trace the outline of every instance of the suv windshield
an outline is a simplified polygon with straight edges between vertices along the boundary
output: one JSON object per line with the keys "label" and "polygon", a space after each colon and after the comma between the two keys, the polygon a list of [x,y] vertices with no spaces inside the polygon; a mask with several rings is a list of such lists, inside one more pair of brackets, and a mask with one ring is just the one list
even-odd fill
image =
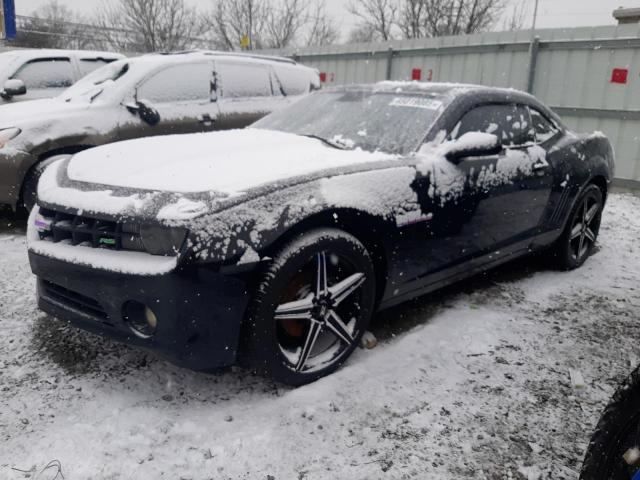
{"label": "suv windshield", "polygon": [[61,94],[59,98],[67,102],[78,101],[92,102],[95,98],[99,96],[107,86],[116,82],[125,76],[129,69],[129,64],[127,60],[121,60],[109,64],[94,71],[80,80]]}
{"label": "suv windshield", "polygon": [[429,129],[443,109],[447,96],[424,93],[380,92],[361,90],[319,92],[297,102],[290,107],[272,114],[254,124],[255,128],[275,130],[318,138],[338,148],[360,148],[367,151],[380,151],[396,154],[405,154],[415,151],[422,143]]}

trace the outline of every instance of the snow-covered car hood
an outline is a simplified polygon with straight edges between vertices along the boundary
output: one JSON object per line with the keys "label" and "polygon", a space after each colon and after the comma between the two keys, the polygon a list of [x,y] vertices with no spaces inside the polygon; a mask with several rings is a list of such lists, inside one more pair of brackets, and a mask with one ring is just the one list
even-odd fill
{"label": "snow-covered car hood", "polygon": [[73,157],[67,168],[67,176],[73,181],[133,189],[179,193],[212,192],[228,195],[236,195],[261,185],[339,167],[390,159],[389,154],[365,152],[361,150],[345,151],[331,147],[318,140],[282,132],[255,129],[246,129],[208,133],[145,138],[111,144],[81,152]]}
{"label": "snow-covered car hood", "polygon": [[51,119],[59,119],[73,112],[84,111],[89,107],[89,104],[82,102],[66,102],[59,99],[43,99],[0,105],[0,128],[22,127],[26,124],[45,122]]}
{"label": "snow-covered car hood", "polygon": [[350,171],[376,169],[382,165],[395,164],[399,157],[381,152],[372,153],[361,150],[340,150],[315,139],[282,132],[257,129],[246,129],[218,132],[145,138],[110,144],[80,152],[70,159],[55,162],[46,169],[39,182],[38,195],[41,204],[94,214],[137,217],[162,221],[184,221],[291,185],[307,182],[319,177],[337,175]]}

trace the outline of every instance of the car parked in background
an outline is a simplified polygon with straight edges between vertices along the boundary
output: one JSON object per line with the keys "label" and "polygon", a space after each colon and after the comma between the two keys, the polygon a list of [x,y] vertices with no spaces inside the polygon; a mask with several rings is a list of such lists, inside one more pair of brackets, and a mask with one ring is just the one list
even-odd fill
{"label": "car parked in background", "polygon": [[344,87],[319,91],[243,130],[134,140],[100,147],[51,164],[40,180],[38,206],[33,209],[28,227],[29,259],[37,278],[40,309],[87,329],[156,350],[180,364],[200,370],[233,364],[240,358],[257,371],[294,386],[311,382],[337,369],[356,348],[375,310],[393,306],[533,251],[548,249],[558,268],[579,268],[593,251],[613,170],[613,150],[604,134],[578,135],[567,130],[557,115],[527,93],[476,86],[385,82],[377,85]]}
{"label": "car parked in background", "polygon": [[317,71],[283,58],[209,52],[187,52],[174,54],[156,54],[116,61],[88,75],[56,98],[0,107],[0,204],[31,207],[34,203],[38,178],[46,164],[63,155],[70,155],[94,146],[130,139],[157,135],[178,134],[242,128],[270,113],[285,107],[321,85]]}
{"label": "car parked in background", "polygon": [[45,98],[52,98],[57,96],[81,78],[99,68],[125,56],[109,52],[36,49],[25,49],[0,53],[0,105],[17,102]]}

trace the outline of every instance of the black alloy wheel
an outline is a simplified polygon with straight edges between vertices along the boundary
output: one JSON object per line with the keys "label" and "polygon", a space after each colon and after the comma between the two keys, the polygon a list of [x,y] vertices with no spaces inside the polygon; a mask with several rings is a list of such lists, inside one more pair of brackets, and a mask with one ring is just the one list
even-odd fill
{"label": "black alloy wheel", "polygon": [[373,268],[368,252],[355,237],[336,229],[323,229],[309,232],[284,247],[276,257],[264,277],[250,311],[247,334],[247,356],[253,368],[289,385],[302,385],[316,380],[338,369],[355,349],[366,329],[373,312],[375,289]]}
{"label": "black alloy wheel", "polygon": [[578,199],[570,215],[568,223],[562,236],[557,243],[555,255],[560,268],[568,270],[580,267],[592,253],[596,242],[600,227],[603,208],[603,195],[599,187],[595,185],[589,185]]}

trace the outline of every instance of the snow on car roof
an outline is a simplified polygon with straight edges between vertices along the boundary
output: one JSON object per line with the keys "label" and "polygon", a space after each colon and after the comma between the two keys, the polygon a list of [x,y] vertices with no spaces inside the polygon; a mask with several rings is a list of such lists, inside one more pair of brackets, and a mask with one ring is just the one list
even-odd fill
{"label": "snow on car roof", "polygon": [[211,60],[217,58],[232,59],[236,61],[267,63],[273,64],[274,62],[290,64],[294,66],[309,68],[283,57],[274,57],[239,53],[198,50],[198,51],[166,53],[155,53],[126,59],[133,64],[160,64],[164,65],[169,64],[191,62],[198,58]]}
{"label": "snow on car roof", "polygon": [[55,57],[73,55],[81,58],[84,56],[96,57],[94,56],[103,56],[107,58],[125,58],[124,55],[112,52],[101,51],[81,50],[48,49],[47,49],[19,49],[15,50],[12,50],[1,53],[0,55],[9,55],[25,59],[29,59],[45,57]]}
{"label": "snow on car roof", "polygon": [[231,57],[235,57],[273,61],[291,64],[298,64],[295,60],[286,57],[271,55],[265,55],[252,53],[229,51],[208,50],[196,49],[197,50],[192,50],[172,52],[161,52],[149,55],[162,55],[166,56],[177,55],[202,54],[210,56]]}
{"label": "snow on car roof", "polygon": [[363,90],[369,90],[375,92],[426,94],[444,94],[469,92],[473,91],[482,92],[502,93],[505,95],[518,95],[530,97],[526,92],[510,88],[493,87],[481,85],[457,83],[437,82],[399,81],[383,81],[371,84],[355,84],[331,87],[323,90],[324,91]]}
{"label": "snow on car roof", "polygon": [[512,95],[517,94],[529,95],[524,92],[510,88],[504,88],[473,84],[442,82],[395,81],[382,81],[373,85],[376,90],[382,90],[397,91],[399,90],[411,92],[422,92],[445,93],[452,91],[476,91],[499,92]]}

